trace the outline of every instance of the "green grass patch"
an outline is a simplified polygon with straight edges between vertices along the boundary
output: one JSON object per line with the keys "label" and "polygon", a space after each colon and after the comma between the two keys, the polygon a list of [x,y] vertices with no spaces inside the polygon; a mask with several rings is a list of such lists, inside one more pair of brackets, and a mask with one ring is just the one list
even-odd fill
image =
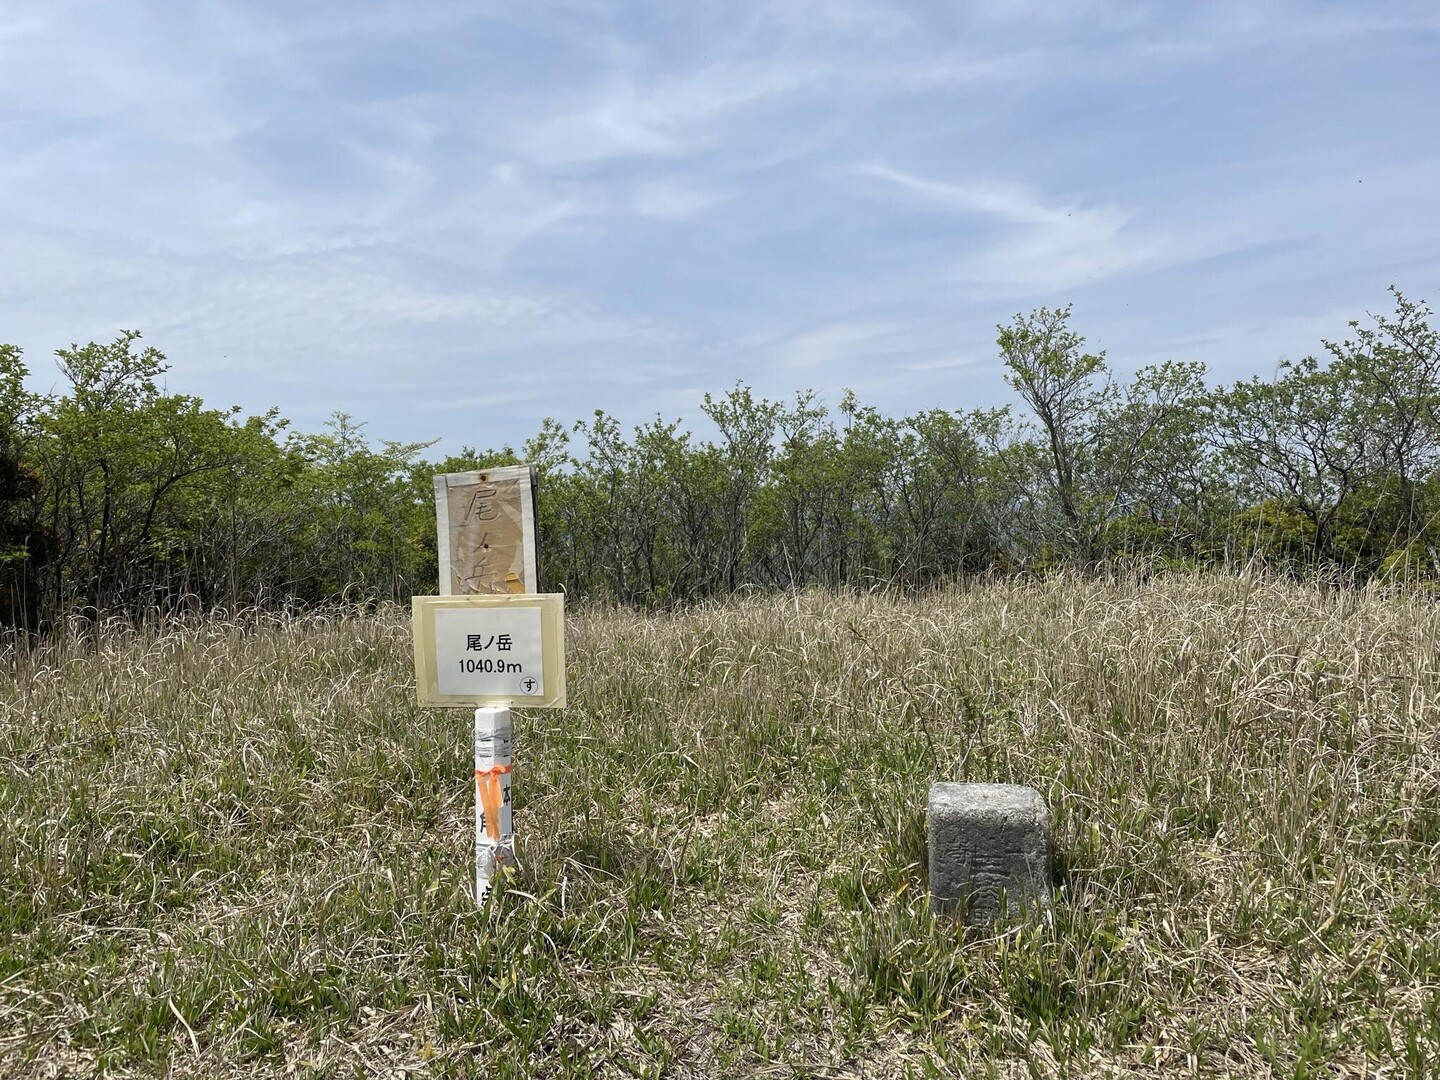
{"label": "green grass patch", "polygon": [[[517,713],[514,804],[520,863],[479,911],[471,898],[473,811],[468,712],[415,707],[406,612],[219,621],[48,642],[7,656],[0,717],[0,1074],[222,1076],[688,1076],[1423,1075],[1440,1069],[1440,742],[1440,610],[1422,598],[1195,575],[1142,583],[1014,582],[915,597],[821,594],[748,599],[652,617],[614,609],[571,612],[569,708]],[[1040,788],[1055,815],[1057,901],[1050,919],[1004,935],[966,930],[928,908],[924,800],[935,779],[1019,782]]]}

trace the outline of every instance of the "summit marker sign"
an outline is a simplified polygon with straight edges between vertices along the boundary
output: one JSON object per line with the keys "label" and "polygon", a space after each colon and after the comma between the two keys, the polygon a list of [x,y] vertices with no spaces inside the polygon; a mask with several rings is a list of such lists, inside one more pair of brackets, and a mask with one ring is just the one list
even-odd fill
{"label": "summit marker sign", "polygon": [[537,470],[524,465],[434,476],[440,595],[412,597],[412,624],[418,701],[422,705],[474,707],[476,864],[476,903],[483,903],[499,870],[515,862],[511,791],[513,768],[511,706],[563,708],[566,697],[563,594],[540,594],[535,535]]}
{"label": "summit marker sign", "polygon": [[564,707],[566,691],[562,594],[485,595],[412,597],[412,617],[418,699],[421,705],[490,707]]}

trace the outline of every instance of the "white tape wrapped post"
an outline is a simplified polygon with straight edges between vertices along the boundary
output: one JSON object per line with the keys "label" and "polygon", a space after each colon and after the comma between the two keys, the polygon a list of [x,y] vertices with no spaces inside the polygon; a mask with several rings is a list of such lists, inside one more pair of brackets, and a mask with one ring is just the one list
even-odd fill
{"label": "white tape wrapped post", "polygon": [[480,708],[475,711],[474,734],[476,798],[476,902],[483,904],[493,879],[502,867],[514,861],[511,799],[512,735],[510,710],[506,708]]}

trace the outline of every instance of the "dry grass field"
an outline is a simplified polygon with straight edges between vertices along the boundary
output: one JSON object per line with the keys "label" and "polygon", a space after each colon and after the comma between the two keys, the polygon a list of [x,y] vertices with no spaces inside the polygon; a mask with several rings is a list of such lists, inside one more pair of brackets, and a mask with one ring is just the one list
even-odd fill
{"label": "dry grass field", "polygon": [[[0,1076],[57,1076],[911,1077],[1060,1075],[1419,1076],[1440,1071],[1440,608],[1432,599],[1238,577],[1195,576],[1151,581],[997,583],[909,599],[884,594],[764,596],[657,617],[603,609],[570,613],[570,707],[516,714],[515,819],[521,866],[479,912],[470,897],[474,814],[469,712],[419,709],[413,699],[408,613],[220,619],[153,630],[109,628],[6,654],[0,689]],[[1058,901],[1051,922],[1006,934],[968,934],[928,912],[924,875],[925,790],[936,778],[1017,782],[1040,788],[1056,819]]]}

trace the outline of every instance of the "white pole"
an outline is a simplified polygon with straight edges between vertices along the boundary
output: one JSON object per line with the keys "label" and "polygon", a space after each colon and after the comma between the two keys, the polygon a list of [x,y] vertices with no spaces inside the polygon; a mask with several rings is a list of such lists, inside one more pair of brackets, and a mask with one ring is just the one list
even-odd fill
{"label": "white pole", "polygon": [[480,708],[475,710],[474,731],[476,794],[476,904],[483,904],[493,879],[500,867],[514,861],[511,798],[512,739],[510,710],[506,708]]}

